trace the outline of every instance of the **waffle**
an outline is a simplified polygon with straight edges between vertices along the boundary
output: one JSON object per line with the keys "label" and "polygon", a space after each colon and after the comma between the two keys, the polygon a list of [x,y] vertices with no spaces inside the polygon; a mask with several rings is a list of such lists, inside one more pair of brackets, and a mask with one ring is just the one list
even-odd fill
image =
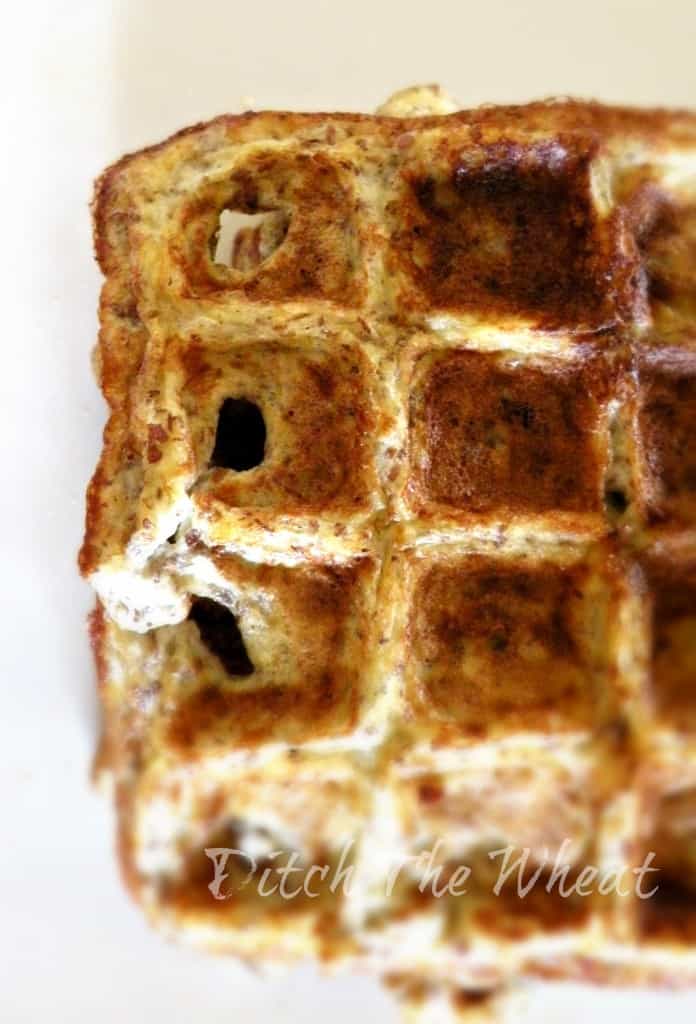
{"label": "waffle", "polygon": [[[166,933],[265,965],[314,958],[326,965],[375,971],[418,1005],[435,992],[455,992],[453,1006],[473,1011],[522,978],[572,978],[592,983],[675,985],[696,979],[696,476],[696,116],[562,101],[460,111],[436,88],[400,93],[375,115],[258,113],[219,117],[117,162],[97,182],[93,208],[96,255],[104,275],[96,371],[109,408],[103,452],[88,492],[86,534],[79,565],[99,596],[91,624],[104,718],[96,774],[115,793],[122,874],[150,919]],[[658,871],[658,892],[644,900],[633,883],[579,893],[590,872],[632,880],[647,856]],[[525,897],[497,874],[504,848],[527,851],[521,879],[538,878]],[[466,895],[424,887],[423,852],[441,884],[470,869]],[[293,897],[260,889],[280,866],[294,866]],[[222,251],[230,210],[251,218]],[[564,870],[570,895],[552,884],[553,871]]]}

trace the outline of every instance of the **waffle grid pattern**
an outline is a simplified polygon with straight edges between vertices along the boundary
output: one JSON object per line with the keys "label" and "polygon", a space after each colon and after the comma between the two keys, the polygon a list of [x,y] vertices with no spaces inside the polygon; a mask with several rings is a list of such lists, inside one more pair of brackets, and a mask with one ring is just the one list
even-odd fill
{"label": "waffle grid pattern", "polygon": [[[489,991],[523,974],[621,982],[688,982],[696,976],[696,818],[696,701],[696,469],[690,436],[696,423],[696,348],[692,314],[696,288],[696,123],[686,115],[644,114],[576,104],[543,104],[426,118],[262,114],[219,119],[117,164],[100,179],[94,206],[97,254],[106,276],[101,306],[100,375],[111,410],[102,459],[90,489],[82,568],[100,594],[92,628],[105,715],[98,767],[116,789],[123,870],[133,891],[160,928],[261,961],[303,956],[368,965],[383,974]],[[212,901],[210,848],[241,847],[270,869],[276,847],[336,870],[347,843],[356,881],[347,897],[323,887],[317,900],[260,897],[232,874],[229,899]],[[242,271],[213,262],[214,239],[221,210],[280,210],[289,225],[280,245],[259,267]],[[228,397],[252,401],[263,411],[267,435],[264,461],[245,473],[210,465],[221,403]],[[660,895],[647,902],[613,892],[566,898],[542,889],[557,854],[571,881],[591,864],[629,876],[651,850],[660,869]],[[235,614],[254,672],[228,674],[191,612],[192,602],[211,601]],[[494,895],[490,852],[510,844],[546,867],[530,896]],[[415,854],[435,849],[440,882],[462,864],[474,866],[466,897],[421,893]],[[386,892],[387,870],[398,861],[411,864]]]}

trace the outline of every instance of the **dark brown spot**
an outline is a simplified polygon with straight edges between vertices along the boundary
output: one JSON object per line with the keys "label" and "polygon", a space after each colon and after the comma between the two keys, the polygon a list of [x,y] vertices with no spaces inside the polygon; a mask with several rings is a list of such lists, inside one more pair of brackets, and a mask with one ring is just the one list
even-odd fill
{"label": "dark brown spot", "polygon": [[443,796],[443,790],[441,785],[435,781],[422,781],[418,789],[418,794],[420,802],[424,804],[431,804],[439,802]]}

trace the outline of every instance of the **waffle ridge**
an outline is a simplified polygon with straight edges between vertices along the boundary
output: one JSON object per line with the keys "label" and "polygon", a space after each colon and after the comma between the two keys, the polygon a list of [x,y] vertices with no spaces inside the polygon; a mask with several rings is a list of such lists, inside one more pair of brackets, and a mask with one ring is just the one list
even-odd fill
{"label": "waffle ridge", "polygon": [[[116,793],[121,864],[130,889],[158,928],[261,963],[307,957],[371,969],[393,980],[492,994],[523,976],[574,978],[589,982],[678,984],[696,982],[696,818],[696,700],[696,474],[691,436],[696,412],[696,117],[561,101],[451,112],[437,91],[375,115],[255,113],[217,118],[116,163],[97,182],[93,207],[96,255],[104,274],[96,366],[109,409],[102,456],[89,488],[81,570],[99,594],[91,625],[104,715],[97,773]],[[665,884],[653,900],[615,891],[565,898],[542,887],[557,856],[575,881],[588,866],[631,873],[651,850]],[[254,884],[276,848],[297,853],[305,878],[313,863],[354,869],[349,894],[321,880],[317,898],[260,897]],[[224,401],[260,410],[264,424],[262,460],[242,471],[215,464]],[[388,863],[434,849],[441,880],[464,864],[476,866],[465,898],[420,891],[417,868],[407,866],[387,893]],[[495,896],[493,851],[510,844],[527,851],[542,880],[524,900],[507,887]],[[237,237],[235,266],[214,258],[220,214],[226,210],[275,217],[266,228]],[[210,848],[253,850],[258,872],[245,878],[231,865],[227,899],[212,899]]]}

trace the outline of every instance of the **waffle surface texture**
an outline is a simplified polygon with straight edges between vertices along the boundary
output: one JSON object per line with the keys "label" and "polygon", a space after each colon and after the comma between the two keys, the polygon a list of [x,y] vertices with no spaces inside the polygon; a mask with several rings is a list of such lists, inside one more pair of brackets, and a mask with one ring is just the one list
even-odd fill
{"label": "waffle surface texture", "polygon": [[[115,163],[97,182],[93,207],[96,254],[104,276],[96,367],[109,410],[101,459],[88,491],[86,534],[79,565],[99,595],[91,626],[104,717],[96,774],[115,794],[121,867],[131,892],[164,932],[263,964],[303,959],[378,972],[417,1000],[445,985],[463,1010],[519,979],[538,977],[628,984],[696,981],[696,115],[565,101],[456,112],[437,89],[400,94],[376,115],[259,113],[220,117]],[[497,895],[495,850],[528,850],[527,876],[539,867],[538,882],[523,899],[506,883]],[[554,861],[572,883],[592,865],[629,882],[567,897],[547,882]],[[291,859],[311,895],[261,895],[258,882]],[[422,851],[444,884],[462,864],[472,868],[464,896],[422,888]],[[629,881],[650,851],[660,890],[645,901]],[[256,218],[221,255],[221,233],[230,210]],[[225,879],[215,900],[211,849],[243,851],[225,862]],[[351,868],[350,885],[336,885],[336,871]]]}

